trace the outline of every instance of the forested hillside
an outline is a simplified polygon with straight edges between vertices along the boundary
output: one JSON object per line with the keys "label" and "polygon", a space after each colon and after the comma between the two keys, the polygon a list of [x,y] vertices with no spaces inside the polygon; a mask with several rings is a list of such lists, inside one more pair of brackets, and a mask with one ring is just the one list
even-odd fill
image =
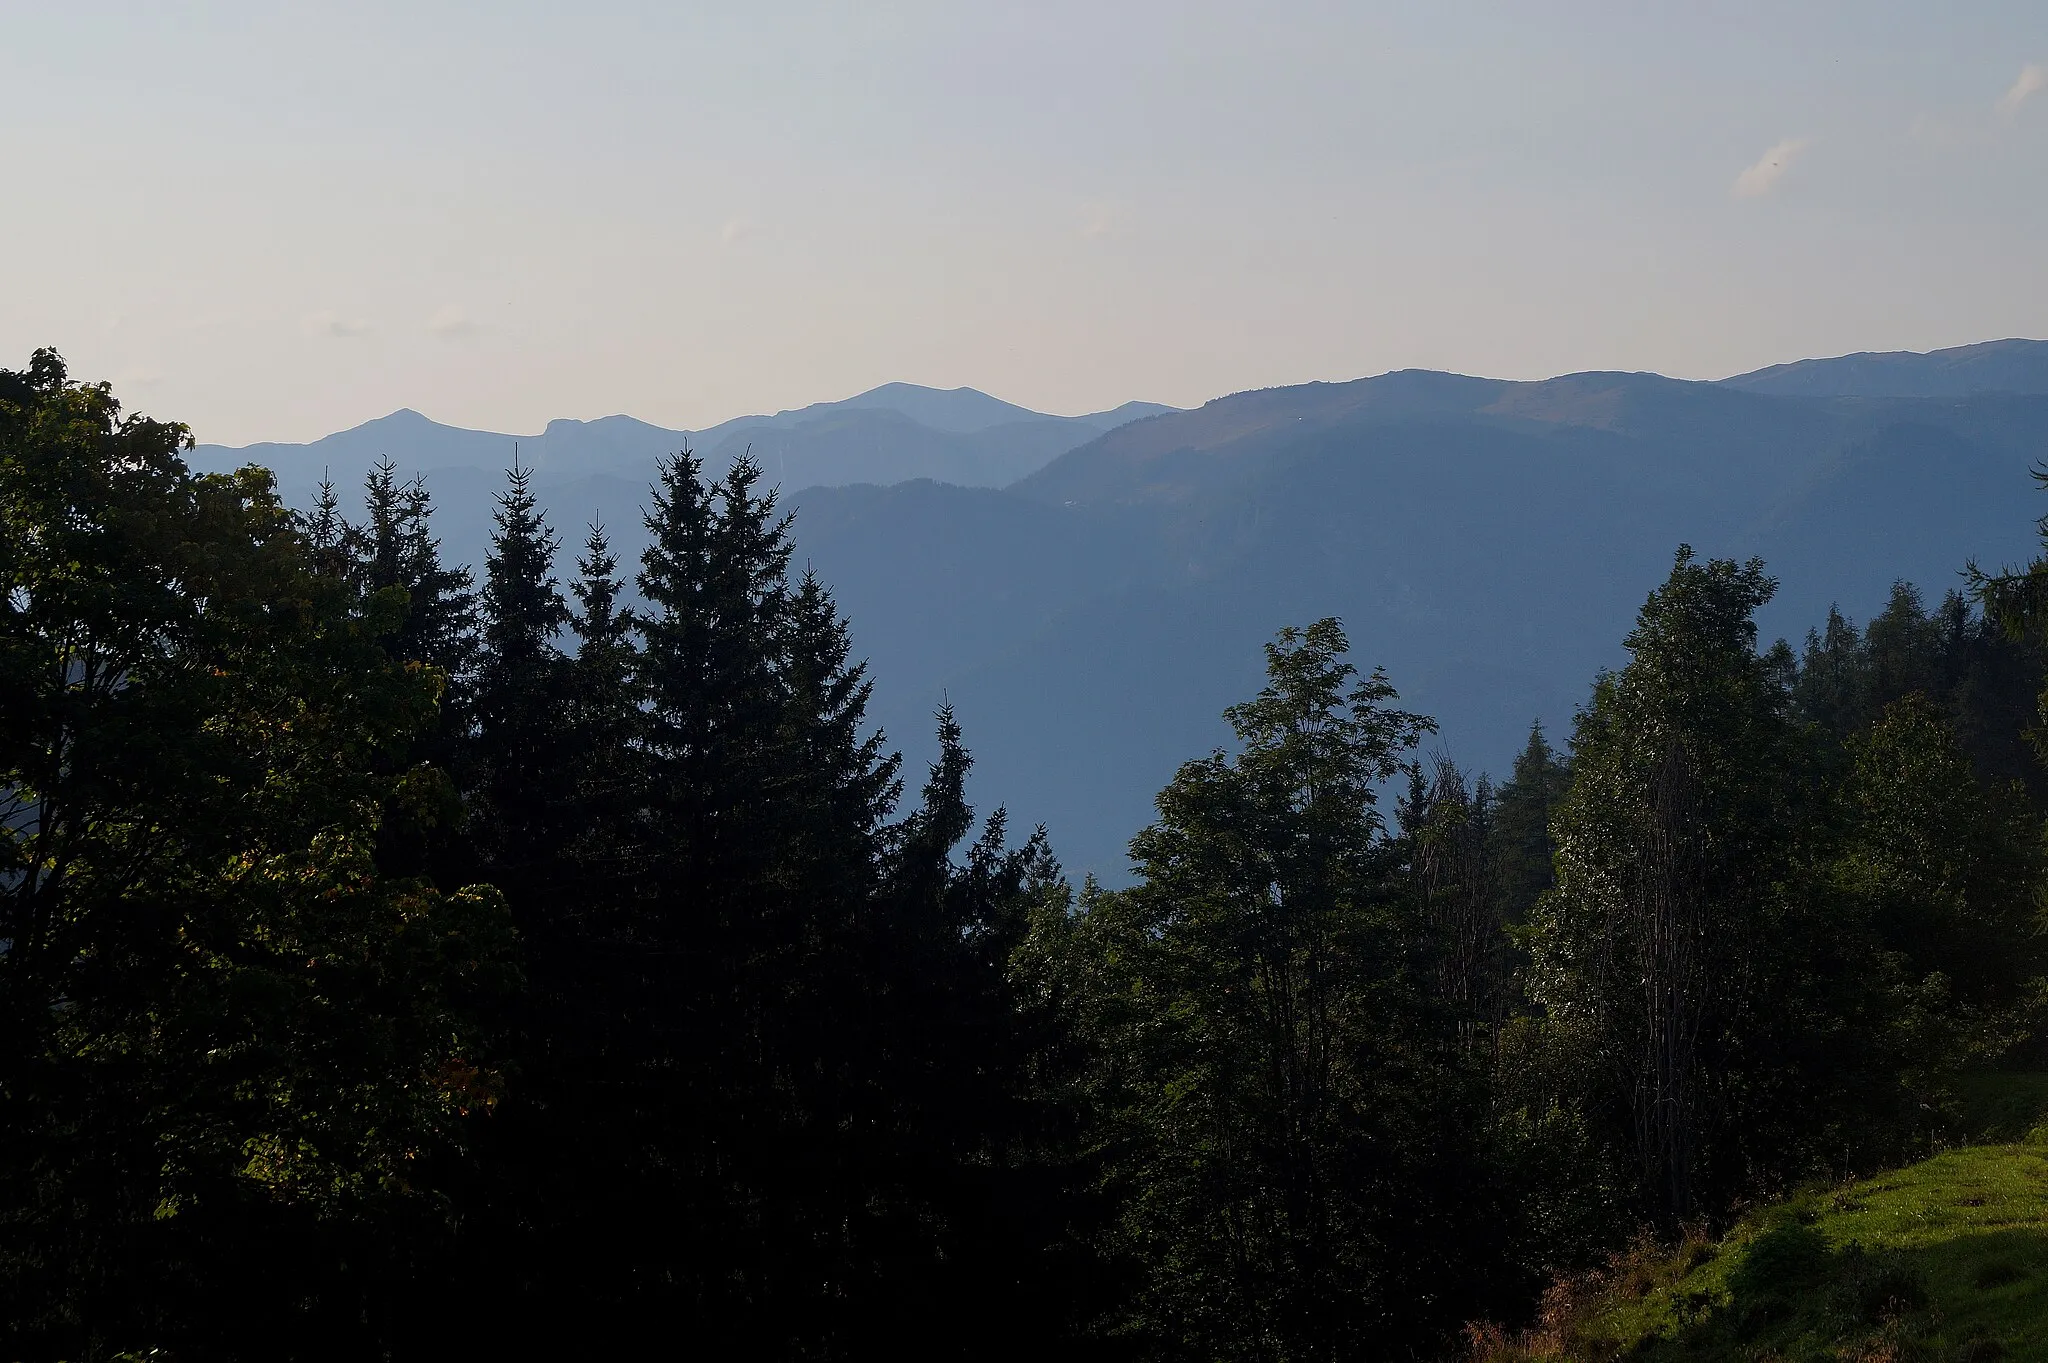
{"label": "forested hillside", "polygon": [[1973,555],[1991,566],[2025,557],[2038,511],[2026,476],[2048,433],[2048,397],[1998,394],[1918,402],[1779,398],[1647,375],[1580,375],[1533,385],[1411,373],[1247,394],[1129,425],[1059,459],[1001,495],[921,486],[806,490],[795,495],[801,550],[835,586],[882,685],[877,715],[897,734],[943,694],[976,729],[982,774],[1012,807],[1047,822],[1072,864],[1117,876],[1124,840],[1146,821],[1150,796],[1185,754],[1225,740],[1219,711],[1257,681],[1252,661],[1275,620],[1340,616],[1446,728],[1438,742],[1467,764],[1503,768],[1533,718],[1562,730],[1596,669],[1620,664],[1617,644],[1641,594],[1680,541],[1709,554],[1765,557],[1782,587],[1758,615],[1765,636],[1797,639],[1834,605],[1867,622],[1902,578],[1938,604]]}
{"label": "forested hillside", "polygon": [[[23,1359],[396,1359],[459,1356],[1339,1360],[1608,1355],[1623,1326],[1545,1331],[1596,1275],[1642,1264],[1645,1305],[1700,1314],[1753,1299],[1750,1208],[1804,1185],[1864,1177],[1984,1134],[1973,1109],[2048,1067],[2043,764],[2033,741],[2048,686],[2048,556],[2008,572],[1963,570],[2043,551],[1983,529],[1982,497],[2024,521],[2041,399],[1999,395],[1937,405],[1777,398],[1633,375],[1514,385],[1423,374],[1250,395],[1127,425],[1007,491],[915,483],[779,499],[760,467],[664,458],[631,526],[560,525],[521,466],[490,490],[488,543],[472,568],[444,548],[445,495],[386,461],[293,507],[262,467],[195,475],[185,427],[139,416],[41,350],[0,386],[0,1352]],[[1031,781],[1067,762],[1078,780],[1183,739],[1140,816],[1114,791],[1069,815],[1082,846],[1135,834],[1118,884],[1064,870],[1062,830],[1032,831]],[[863,637],[912,651],[955,622],[980,663],[922,720],[930,761],[898,758]],[[1897,1277],[1856,1326],[1992,1357],[2048,1334],[2037,1320],[1987,1315],[1952,1340]],[[1859,624],[1751,548],[1811,563],[1852,548],[1879,587],[1905,577]],[[888,542],[924,628],[862,618],[878,561],[826,548]],[[1518,731],[1503,761],[1459,764],[1465,733],[1410,677]],[[1828,1227],[1780,1236],[1797,1272],[1866,1280]],[[1531,727],[1532,683],[1570,668],[1572,720]],[[967,785],[978,753],[1035,732],[1045,767],[1009,762]]]}
{"label": "forested hillside", "polygon": [[[788,491],[798,555],[832,584],[878,687],[873,715],[916,762],[933,759],[926,716],[947,701],[977,733],[976,791],[1050,827],[1070,865],[1121,880],[1125,846],[1182,756],[1226,739],[1219,712],[1257,682],[1257,653],[1276,621],[1341,616],[1446,727],[1440,742],[1464,763],[1502,768],[1532,719],[1567,726],[1592,671],[1613,664],[1640,590],[1682,540],[1709,554],[1765,557],[1782,587],[1759,617],[1765,636],[1797,638],[1832,606],[1868,621],[1903,578],[1934,603],[1960,584],[1964,560],[2016,561],[2029,551],[2034,516],[2025,479],[2048,430],[2048,384],[2038,380],[2044,343],[2016,341],[1924,354],[1813,361],[1712,384],[1597,372],[1526,384],[1416,371],[1233,395],[1180,414],[1133,404],[1089,418],[1043,418],[968,390],[947,394],[904,386],[687,436],[619,418],[558,424],[518,447],[540,503],[571,538],[598,519],[629,560],[645,543],[640,516],[656,459],[688,444],[716,471],[751,448],[767,483]],[[404,414],[303,447],[199,451],[206,468],[281,462],[287,503],[303,508],[324,469],[350,498],[378,457],[425,476],[440,505],[438,531],[452,561],[480,565],[490,543],[490,495],[514,457],[513,438],[450,430]],[[1002,442],[1039,441],[1025,466],[992,451]]]}

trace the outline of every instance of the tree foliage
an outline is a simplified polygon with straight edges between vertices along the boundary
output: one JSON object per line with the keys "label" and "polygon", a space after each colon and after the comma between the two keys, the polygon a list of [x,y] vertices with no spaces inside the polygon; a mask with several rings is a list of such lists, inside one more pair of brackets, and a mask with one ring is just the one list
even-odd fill
{"label": "tree foliage", "polygon": [[796,564],[789,519],[746,460],[713,478],[687,449],[662,466],[635,566],[594,526],[570,566],[515,451],[481,578],[442,560],[425,483],[380,460],[355,512],[331,482],[294,515],[261,470],[193,477],[183,427],[132,416],[42,351],[0,383],[0,1331],[11,1357],[222,1359],[585,1356],[1340,1359],[1443,1356],[1468,1320],[1530,1313],[1550,1277],[1592,1267],[1642,1230],[1708,1221],[1797,1180],[1867,1169],[1954,1136],[1959,1085],[2044,1056],[2041,777],[2026,747],[2042,684],[2040,563],[1928,608],[1906,585],[1865,628],[1834,612],[1803,648],[1759,647],[1754,617],[1775,586],[1761,566],[1679,555],[1558,752],[1537,726],[1503,783],[1416,748],[1435,727],[1354,662],[1335,619],[1280,632],[1259,694],[1226,711],[1235,741],[1176,772],[1120,886],[1067,883],[1042,832],[1017,840],[1004,809],[976,817],[965,736],[949,708],[936,714],[937,755],[915,793],[867,712],[873,684],[826,583]]}
{"label": "tree foliage", "polygon": [[305,1355],[363,1346],[363,1322],[405,1294],[404,1264],[379,1245],[399,1225],[421,1253],[448,1229],[440,1166],[461,1155],[463,1114],[496,1101],[496,1079],[477,1052],[477,1013],[512,983],[509,926],[490,887],[451,891],[379,873],[370,853],[381,827],[437,817],[397,759],[433,719],[437,678],[385,653],[400,620],[392,598],[357,599],[310,569],[306,547],[260,471],[194,480],[182,466],[183,428],[122,415],[106,388],[71,384],[55,355],[40,351],[26,372],[0,374],[0,559],[8,576],[0,618],[0,778],[6,835],[0,843],[0,1024],[5,1026],[0,1187],[13,1341],[32,1351],[155,1343],[256,1348],[268,1336]]}
{"label": "tree foliage", "polygon": [[1446,1263],[1485,1239],[1462,1181],[1474,1172],[1479,1070],[1463,1064],[1454,1024],[1429,999],[1430,940],[1400,873],[1401,847],[1388,836],[1377,794],[1430,722],[1392,707],[1393,689],[1381,674],[1357,677],[1336,620],[1282,633],[1268,649],[1268,683],[1257,697],[1227,711],[1240,748],[1185,765],[1159,798],[1159,819],[1131,844],[1139,883],[1124,892],[1087,888],[1074,911],[1042,922],[1035,949],[1064,976],[1086,1065],[1078,1081],[1115,1206],[1105,1245],[1137,1283],[1122,1324],[1165,1355],[1241,1358],[1348,1357],[1416,1345],[1472,1304],[1451,1285]]}

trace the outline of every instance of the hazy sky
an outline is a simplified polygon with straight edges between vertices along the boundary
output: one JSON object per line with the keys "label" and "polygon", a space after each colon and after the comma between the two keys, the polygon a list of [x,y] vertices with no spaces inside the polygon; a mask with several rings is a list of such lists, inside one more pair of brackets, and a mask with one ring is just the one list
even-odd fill
{"label": "hazy sky", "polygon": [[54,343],[82,377],[112,377],[134,407],[191,422],[202,440],[306,439],[406,405],[454,423],[513,431],[620,411],[676,427],[844,396],[886,380],[975,386],[1040,409],[1075,413],[1138,398],[1189,404],[1235,389],[1424,366],[1523,378],[1599,366],[1711,377],[1801,355],[2048,335],[2048,3],[1808,3],[1080,3],[631,3],[0,3],[0,365]]}

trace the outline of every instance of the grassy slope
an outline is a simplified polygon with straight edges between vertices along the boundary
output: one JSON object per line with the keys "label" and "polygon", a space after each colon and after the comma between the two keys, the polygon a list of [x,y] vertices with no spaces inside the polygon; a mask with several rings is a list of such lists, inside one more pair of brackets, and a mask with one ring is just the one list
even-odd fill
{"label": "grassy slope", "polygon": [[1786,1360],[1824,1359],[1929,1360],[2048,1359],[2048,1145],[2024,1144],[1964,1148],[1861,1183],[1801,1195],[1748,1219],[1717,1244],[1694,1240],[1674,1252],[1646,1249],[1622,1258],[1596,1289],[1574,1300],[1555,1299],[1545,1328],[1521,1342],[1496,1341],[1479,1354],[1494,1359]]}

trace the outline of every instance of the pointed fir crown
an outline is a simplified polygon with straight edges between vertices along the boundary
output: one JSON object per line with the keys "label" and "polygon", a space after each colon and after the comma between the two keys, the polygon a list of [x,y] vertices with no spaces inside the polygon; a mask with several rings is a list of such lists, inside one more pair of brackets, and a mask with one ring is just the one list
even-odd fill
{"label": "pointed fir crown", "polygon": [[485,633],[495,652],[537,651],[548,646],[569,622],[569,612],[552,571],[560,541],[537,505],[531,489],[532,469],[521,467],[516,460],[507,474],[507,487],[495,495],[497,509],[484,590]]}
{"label": "pointed fir crown", "polygon": [[601,646],[619,644],[631,627],[631,615],[618,606],[618,597],[625,587],[617,572],[618,564],[601,521],[588,524],[584,551],[577,564],[578,579],[570,588],[579,608],[570,614],[570,626],[585,650],[595,643]]}

